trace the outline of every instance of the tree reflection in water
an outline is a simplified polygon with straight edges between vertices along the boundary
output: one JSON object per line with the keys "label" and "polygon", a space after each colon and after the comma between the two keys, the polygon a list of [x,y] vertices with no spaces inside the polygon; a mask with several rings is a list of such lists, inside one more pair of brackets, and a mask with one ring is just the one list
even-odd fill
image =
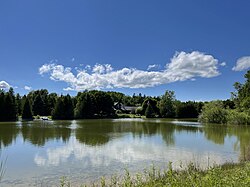
{"label": "tree reflection in water", "polygon": [[234,144],[234,151],[240,151],[239,160],[243,160],[250,159],[250,127],[246,126],[233,126],[211,125],[206,125],[202,126],[198,124],[194,125],[184,122],[178,123],[173,123],[172,121],[155,119],[146,120],[136,119],[138,120],[128,119],[109,120],[105,119],[106,120],[90,120],[68,121],[51,121],[45,122],[41,121],[0,123],[0,148],[2,149],[15,143],[17,137],[22,138],[24,142],[30,142],[32,145],[40,147],[45,145],[48,141],[53,140],[57,141],[61,140],[64,144],[68,142],[70,137],[74,136],[81,144],[85,144],[91,146],[102,146],[106,144],[110,141],[116,138],[121,138],[126,135],[131,134],[133,138],[142,138],[147,137],[160,136],[167,146],[175,146],[175,136],[182,132],[189,133],[202,133],[206,139],[216,144],[223,145],[225,144],[225,138],[234,136],[237,140]]}

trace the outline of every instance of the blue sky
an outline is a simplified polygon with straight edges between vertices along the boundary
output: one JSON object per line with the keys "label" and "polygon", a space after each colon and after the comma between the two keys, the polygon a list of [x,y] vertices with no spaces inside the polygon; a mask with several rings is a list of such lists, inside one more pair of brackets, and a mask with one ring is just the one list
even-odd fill
{"label": "blue sky", "polygon": [[244,82],[243,76],[250,67],[250,10],[250,1],[246,0],[202,0],[159,0],[155,1],[137,0],[73,0],[69,1],[63,0],[42,0],[38,1],[28,0],[0,0],[0,88],[13,86],[16,92],[24,94],[34,89],[46,88],[51,92],[76,94],[79,90],[90,89],[95,89],[119,91],[126,94],[141,93],[148,95],[161,95],[167,90],[175,90],[177,99],[184,100],[202,100],[225,99],[230,98],[230,92],[234,90],[233,83],[237,81]]}

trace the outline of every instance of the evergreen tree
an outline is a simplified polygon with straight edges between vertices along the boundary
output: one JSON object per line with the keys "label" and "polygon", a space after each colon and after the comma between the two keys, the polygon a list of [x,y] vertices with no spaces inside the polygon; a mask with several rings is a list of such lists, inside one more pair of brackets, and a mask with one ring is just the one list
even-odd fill
{"label": "evergreen tree", "polygon": [[63,102],[64,106],[64,119],[68,119],[69,120],[74,118],[74,112],[73,103],[71,98],[69,94],[66,94],[68,95],[64,96]]}
{"label": "evergreen tree", "polygon": [[13,88],[10,88],[9,92],[6,93],[5,98],[4,107],[3,116],[4,114],[3,119],[5,121],[16,121],[17,119],[17,107],[15,102],[15,98]]}
{"label": "evergreen tree", "polygon": [[145,112],[145,114],[146,118],[150,118],[154,117],[154,111],[149,101],[146,109]]}
{"label": "evergreen tree", "polygon": [[32,119],[33,118],[31,106],[29,99],[25,96],[24,97],[24,101],[25,99],[24,106],[22,112],[22,119]]}
{"label": "evergreen tree", "polygon": [[21,115],[22,113],[22,107],[23,109],[22,104],[22,99],[19,93],[17,93],[16,98],[17,109],[18,115]]}
{"label": "evergreen tree", "polygon": [[33,112],[35,116],[38,115],[43,115],[41,116],[45,115],[45,109],[46,111],[45,107],[45,103],[42,98],[40,94],[39,94],[35,97],[32,108],[33,110]]}
{"label": "evergreen tree", "polygon": [[159,115],[159,108],[157,106],[157,101],[154,99],[148,97],[148,98],[144,100],[143,105],[142,103],[141,115],[145,115],[145,112],[148,106],[148,104],[150,104],[155,114],[155,115]]}
{"label": "evergreen tree", "polygon": [[92,118],[93,118],[95,113],[94,100],[93,96],[90,93],[86,92],[82,92],[78,97],[76,106],[75,111],[75,118],[79,119]]}
{"label": "evergreen tree", "polygon": [[72,100],[70,96],[71,95],[66,95],[68,96],[62,96],[57,99],[57,102],[56,102],[54,111],[52,113],[52,117],[53,119],[70,120],[74,118],[74,113]]}
{"label": "evergreen tree", "polygon": [[62,96],[58,98],[56,102],[55,107],[52,113],[52,119],[63,119],[64,117],[64,109],[63,98]]}
{"label": "evergreen tree", "polygon": [[4,121],[5,114],[4,116],[5,112],[5,107],[4,109],[5,105],[4,107],[5,103],[5,95],[3,91],[4,90],[0,90],[0,121]]}
{"label": "evergreen tree", "polygon": [[49,94],[47,98],[46,111],[47,115],[52,115],[52,112],[55,107],[56,102],[57,98],[58,97],[56,93],[53,93]]}

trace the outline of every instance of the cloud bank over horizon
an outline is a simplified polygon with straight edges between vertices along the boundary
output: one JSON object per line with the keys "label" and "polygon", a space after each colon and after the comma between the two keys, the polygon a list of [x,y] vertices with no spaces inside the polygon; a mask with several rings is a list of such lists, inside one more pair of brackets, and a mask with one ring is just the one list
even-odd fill
{"label": "cloud bank over horizon", "polygon": [[182,52],[176,53],[164,69],[156,71],[145,70],[141,70],[134,68],[129,68],[125,67],[121,69],[115,70],[113,68],[110,64],[97,64],[91,68],[88,64],[86,67],[89,67],[81,70],[77,69],[76,75],[73,73],[71,68],[60,65],[54,63],[46,64],[42,65],[39,69],[39,75],[49,74],[51,80],[56,81],[61,81],[66,83],[70,86],[63,90],[72,90],[76,91],[98,89],[123,88],[143,88],[152,87],[179,81],[193,80],[198,77],[207,78],[215,77],[221,74],[218,70],[219,61],[212,56],[213,55],[208,55],[198,51],[194,51],[190,53]]}

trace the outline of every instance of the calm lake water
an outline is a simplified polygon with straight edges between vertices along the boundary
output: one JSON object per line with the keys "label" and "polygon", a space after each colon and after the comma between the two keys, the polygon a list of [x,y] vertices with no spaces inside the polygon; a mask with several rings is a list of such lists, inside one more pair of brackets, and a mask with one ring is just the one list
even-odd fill
{"label": "calm lake water", "polygon": [[124,173],[124,169],[127,169],[133,173],[148,168],[153,164],[158,167],[163,168],[167,168],[167,164],[170,160],[177,167],[182,163],[184,165],[192,161],[204,167],[210,166],[215,163],[220,164],[230,161],[237,162],[245,156],[246,151],[250,145],[250,127],[242,126],[238,126],[202,125],[196,122],[158,119],[142,120],[144,119],[114,119],[108,120],[103,120],[60,121],[42,121],[7,123],[0,123],[0,139],[1,159],[7,159],[6,166],[6,172],[0,186],[49,186],[58,185],[61,177],[65,176],[75,184],[85,183],[98,180],[102,176],[110,176],[114,174],[120,175]]}

